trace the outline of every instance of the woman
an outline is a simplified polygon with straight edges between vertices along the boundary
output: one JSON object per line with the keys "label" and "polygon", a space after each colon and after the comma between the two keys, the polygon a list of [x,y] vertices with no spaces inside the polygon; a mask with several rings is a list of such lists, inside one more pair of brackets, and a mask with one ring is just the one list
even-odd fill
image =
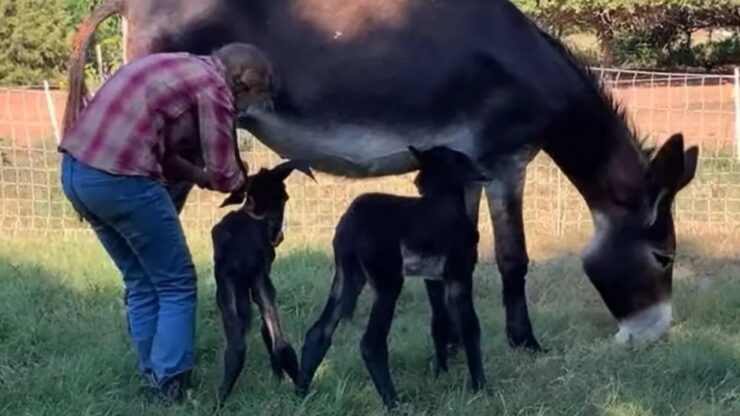
{"label": "woman", "polygon": [[[108,79],[64,135],[59,150],[63,153],[61,179],[65,194],[75,209],[91,226],[105,249],[123,275],[129,330],[141,371],[153,381],[160,398],[169,403],[182,400],[193,364],[196,303],[196,274],[177,212],[163,184],[168,179],[184,179],[195,183],[202,188],[223,192],[244,192],[246,179],[237,159],[233,114],[257,100],[265,99],[270,92],[273,78],[271,66],[262,53],[252,45],[230,44],[207,56],[198,56],[185,53],[166,53],[149,55],[129,63]],[[200,169],[176,155],[177,150],[195,139],[199,141],[206,170]]]}

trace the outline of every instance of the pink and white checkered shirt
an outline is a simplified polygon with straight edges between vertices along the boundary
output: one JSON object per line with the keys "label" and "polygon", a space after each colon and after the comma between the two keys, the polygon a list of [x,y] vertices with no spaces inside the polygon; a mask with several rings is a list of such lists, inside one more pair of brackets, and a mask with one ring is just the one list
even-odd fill
{"label": "pink and white checkered shirt", "polygon": [[146,56],[131,62],[120,69],[100,88],[62,140],[59,148],[89,166],[117,175],[143,176],[156,180],[163,180],[162,162],[172,129],[179,138],[187,137],[194,141],[199,139],[207,171],[211,176],[214,188],[223,192],[233,191],[243,184],[244,178],[235,158],[234,119],[234,98],[225,80],[225,70],[222,63],[214,57],[179,53],[161,53]]}

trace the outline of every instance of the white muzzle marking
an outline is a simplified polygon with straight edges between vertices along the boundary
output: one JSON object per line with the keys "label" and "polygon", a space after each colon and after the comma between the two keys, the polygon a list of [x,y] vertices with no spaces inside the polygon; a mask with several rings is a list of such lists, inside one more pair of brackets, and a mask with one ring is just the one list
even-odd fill
{"label": "white muzzle marking", "polygon": [[668,301],[654,305],[631,316],[619,322],[619,330],[615,337],[616,344],[624,345],[633,345],[653,343],[665,335],[669,330],[672,320],[672,304]]}

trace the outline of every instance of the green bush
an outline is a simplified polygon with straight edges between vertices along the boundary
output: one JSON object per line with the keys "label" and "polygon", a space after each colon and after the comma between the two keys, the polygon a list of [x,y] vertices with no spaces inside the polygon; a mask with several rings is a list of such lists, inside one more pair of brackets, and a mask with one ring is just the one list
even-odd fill
{"label": "green bush", "polygon": [[622,67],[640,69],[657,67],[662,60],[661,51],[655,48],[655,45],[650,42],[649,35],[643,32],[628,32],[620,33],[614,40],[613,47],[614,53],[613,58],[616,65]]}
{"label": "green bush", "polygon": [[[56,85],[62,85],[69,54],[71,37],[82,19],[99,0],[0,0],[0,85],[41,85],[45,79]],[[107,20],[96,33],[96,40],[102,49],[106,69],[112,67],[121,58],[120,19],[111,18]],[[95,54],[92,50],[89,55],[94,62]]]}

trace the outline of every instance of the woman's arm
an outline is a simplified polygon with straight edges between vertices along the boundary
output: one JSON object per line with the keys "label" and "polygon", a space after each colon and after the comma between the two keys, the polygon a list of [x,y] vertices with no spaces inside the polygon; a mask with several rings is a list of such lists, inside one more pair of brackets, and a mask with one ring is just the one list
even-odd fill
{"label": "woman's arm", "polygon": [[178,181],[186,181],[195,183],[199,187],[211,190],[213,190],[210,177],[205,171],[183,158],[177,155],[169,155],[165,157],[163,164],[164,175],[167,180]]}

